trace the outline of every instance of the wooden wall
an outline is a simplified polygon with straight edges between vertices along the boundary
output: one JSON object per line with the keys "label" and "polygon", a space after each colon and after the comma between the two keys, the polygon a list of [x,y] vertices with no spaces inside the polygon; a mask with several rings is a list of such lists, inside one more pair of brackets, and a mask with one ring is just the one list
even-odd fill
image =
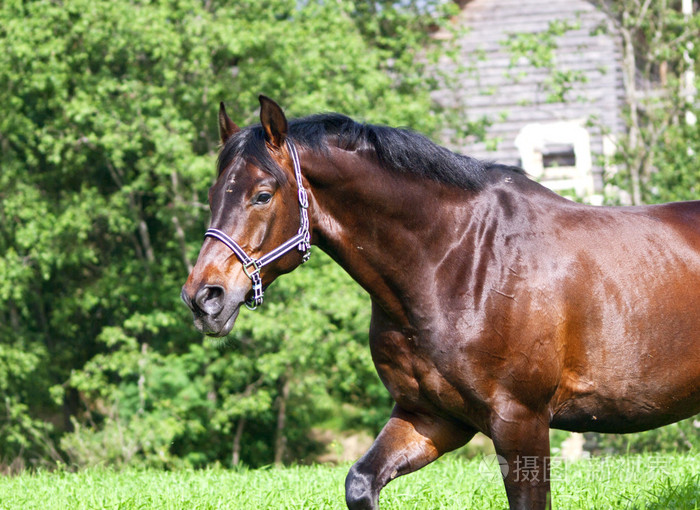
{"label": "wooden wall", "polygon": [[[605,14],[585,0],[472,0],[465,5],[455,21],[468,30],[459,40],[461,62],[468,70],[459,75],[457,83],[436,94],[435,98],[439,103],[463,105],[470,120],[488,116],[494,123],[488,131],[489,144],[469,139],[450,144],[458,151],[476,157],[520,166],[520,156],[514,142],[521,128],[530,123],[581,120],[593,118],[612,132],[620,132],[625,128],[622,121],[623,87],[620,67],[621,53],[619,39]],[[585,74],[586,82],[576,84],[575,89],[569,92],[565,103],[549,103],[542,84],[550,72],[545,69],[536,69],[522,59],[513,66],[510,55],[503,44],[510,34],[544,32],[552,20],[565,20],[578,27],[555,39],[559,45],[554,58],[557,69],[579,70]],[[602,186],[601,171],[596,156],[603,153],[603,141],[600,130],[594,126],[590,129],[594,179],[598,190]],[[457,68],[448,58],[440,62],[444,72],[457,73]]]}

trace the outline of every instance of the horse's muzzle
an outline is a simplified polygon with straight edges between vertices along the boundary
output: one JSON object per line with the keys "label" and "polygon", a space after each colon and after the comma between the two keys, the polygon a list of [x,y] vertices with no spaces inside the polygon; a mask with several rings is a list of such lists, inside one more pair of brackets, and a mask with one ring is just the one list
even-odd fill
{"label": "horse's muzzle", "polygon": [[181,299],[192,312],[195,327],[201,332],[209,336],[220,337],[227,335],[232,329],[239,312],[242,301],[233,299],[227,295],[223,287],[216,285],[202,285],[192,297],[184,286],[181,293]]}

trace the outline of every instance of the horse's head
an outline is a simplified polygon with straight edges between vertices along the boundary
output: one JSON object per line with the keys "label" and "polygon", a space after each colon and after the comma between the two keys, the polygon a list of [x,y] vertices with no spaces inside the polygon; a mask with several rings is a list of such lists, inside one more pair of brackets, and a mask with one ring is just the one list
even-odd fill
{"label": "horse's head", "polygon": [[182,299],[193,312],[195,326],[201,331],[211,336],[225,336],[232,329],[242,304],[256,306],[262,302],[262,292],[276,277],[297,267],[308,254],[309,231],[306,210],[306,193],[301,184],[300,169],[295,147],[287,138],[288,125],[282,109],[270,99],[260,95],[261,110],[260,114],[261,124],[240,130],[228,117],[222,102],[219,114],[219,129],[222,145],[219,157],[219,175],[209,192],[211,215],[210,227],[194,267],[182,289]]}

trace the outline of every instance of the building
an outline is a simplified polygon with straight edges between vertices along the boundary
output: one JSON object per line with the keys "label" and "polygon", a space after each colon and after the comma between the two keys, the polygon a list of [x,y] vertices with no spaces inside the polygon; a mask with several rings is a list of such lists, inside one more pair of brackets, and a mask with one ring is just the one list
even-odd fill
{"label": "building", "polygon": [[[450,77],[435,99],[444,106],[456,105],[465,112],[470,122],[487,121],[486,136],[482,141],[468,137],[457,142],[447,134],[453,148],[465,154],[506,164],[521,166],[536,179],[561,194],[593,203],[602,203],[604,160],[614,152],[613,135],[625,131],[622,116],[624,97],[621,66],[622,54],[619,38],[606,14],[585,0],[462,0],[460,13],[455,20],[459,59],[442,59],[441,71]],[[445,31],[437,36],[450,37]]]}

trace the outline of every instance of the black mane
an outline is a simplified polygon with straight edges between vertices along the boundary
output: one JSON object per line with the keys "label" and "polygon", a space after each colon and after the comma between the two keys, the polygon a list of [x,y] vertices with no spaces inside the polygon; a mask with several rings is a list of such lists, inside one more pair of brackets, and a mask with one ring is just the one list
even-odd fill
{"label": "black mane", "polygon": [[[330,143],[347,150],[372,150],[381,166],[396,172],[415,175],[476,192],[483,188],[489,169],[502,166],[457,154],[430,141],[427,137],[409,130],[359,123],[344,115],[333,113],[315,115],[289,121],[289,136],[293,142],[318,152],[326,152]],[[265,144],[263,128],[259,125],[253,125],[242,130],[227,141],[219,154],[218,165],[219,174],[225,170],[236,157],[252,158],[258,166],[283,182],[285,178],[283,173],[270,156]],[[504,167],[519,173],[524,172],[518,168]]]}

